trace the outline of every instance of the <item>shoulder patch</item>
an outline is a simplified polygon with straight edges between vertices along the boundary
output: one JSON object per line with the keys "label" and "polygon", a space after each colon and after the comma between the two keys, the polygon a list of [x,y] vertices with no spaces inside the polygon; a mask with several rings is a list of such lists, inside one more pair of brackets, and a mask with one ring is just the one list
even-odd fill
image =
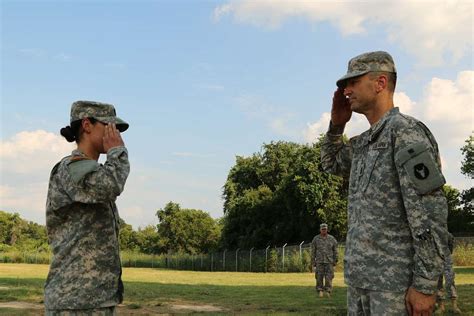
{"label": "shoulder patch", "polygon": [[71,157],[71,161],[68,166],[70,175],[74,182],[78,183],[89,173],[96,171],[99,166],[99,164],[97,161],[89,159],[82,159],[73,161]]}
{"label": "shoulder patch", "polygon": [[406,147],[395,154],[395,160],[396,164],[404,168],[411,182],[418,193],[419,194],[426,194],[440,187],[445,184],[445,180],[428,146],[422,143],[416,143]]}

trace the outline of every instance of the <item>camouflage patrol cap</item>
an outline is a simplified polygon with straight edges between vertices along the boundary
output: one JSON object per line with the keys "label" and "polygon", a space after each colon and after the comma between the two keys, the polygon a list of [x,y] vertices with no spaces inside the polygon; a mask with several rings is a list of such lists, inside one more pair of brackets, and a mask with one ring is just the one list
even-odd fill
{"label": "camouflage patrol cap", "polygon": [[368,52],[357,56],[353,58],[349,61],[348,66],[347,74],[340,78],[336,83],[338,87],[343,88],[345,85],[346,80],[352,78],[360,76],[370,72],[383,72],[396,73],[395,65],[393,59],[389,53],[382,51],[376,51],[374,52]]}
{"label": "camouflage patrol cap", "polygon": [[328,227],[329,226],[325,223],[321,223],[323,224],[320,224],[320,229],[325,229],[323,228],[327,229]]}
{"label": "camouflage patrol cap", "polygon": [[92,101],[77,101],[72,104],[71,108],[70,121],[71,123],[78,120],[91,117],[101,122],[106,123],[115,123],[117,128],[121,132],[127,131],[129,124],[116,116],[116,112],[114,106],[111,104],[104,103]]}

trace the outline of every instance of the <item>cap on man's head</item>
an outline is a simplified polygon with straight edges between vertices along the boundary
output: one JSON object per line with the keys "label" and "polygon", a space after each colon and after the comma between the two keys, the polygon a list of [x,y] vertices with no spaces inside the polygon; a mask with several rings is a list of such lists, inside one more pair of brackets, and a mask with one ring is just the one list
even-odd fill
{"label": "cap on man's head", "polygon": [[110,123],[115,123],[117,128],[121,132],[127,131],[129,124],[116,116],[116,112],[114,106],[111,104],[104,103],[92,101],[76,101],[71,105],[70,121],[71,123],[78,120],[91,117],[101,122],[109,124]]}
{"label": "cap on man's head", "polygon": [[393,59],[389,53],[382,51],[376,51],[374,52],[368,52],[357,56],[353,58],[349,61],[348,66],[347,74],[340,78],[336,83],[338,87],[343,88],[345,85],[346,80],[352,78],[360,76],[370,72],[383,72],[396,73],[395,65]]}
{"label": "cap on man's head", "polygon": [[321,223],[323,224],[320,224],[320,229],[327,229],[328,227],[329,226],[325,223]]}

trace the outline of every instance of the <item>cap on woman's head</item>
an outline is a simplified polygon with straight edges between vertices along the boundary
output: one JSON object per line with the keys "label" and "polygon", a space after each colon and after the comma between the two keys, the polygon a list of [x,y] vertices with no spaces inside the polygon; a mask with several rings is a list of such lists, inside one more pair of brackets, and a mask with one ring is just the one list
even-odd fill
{"label": "cap on woman's head", "polygon": [[77,101],[72,104],[71,108],[70,121],[71,123],[78,120],[91,117],[101,122],[109,124],[110,123],[115,123],[117,128],[121,132],[127,131],[129,124],[116,116],[116,112],[114,106],[111,104],[104,103],[92,101]]}

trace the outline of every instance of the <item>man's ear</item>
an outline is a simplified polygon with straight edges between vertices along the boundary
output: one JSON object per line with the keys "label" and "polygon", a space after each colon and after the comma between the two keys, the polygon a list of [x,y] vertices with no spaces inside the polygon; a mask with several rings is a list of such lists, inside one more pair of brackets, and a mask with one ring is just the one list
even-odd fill
{"label": "man's ear", "polygon": [[378,93],[382,91],[387,88],[388,84],[388,79],[387,75],[383,74],[381,75],[379,75],[376,81],[376,92]]}

